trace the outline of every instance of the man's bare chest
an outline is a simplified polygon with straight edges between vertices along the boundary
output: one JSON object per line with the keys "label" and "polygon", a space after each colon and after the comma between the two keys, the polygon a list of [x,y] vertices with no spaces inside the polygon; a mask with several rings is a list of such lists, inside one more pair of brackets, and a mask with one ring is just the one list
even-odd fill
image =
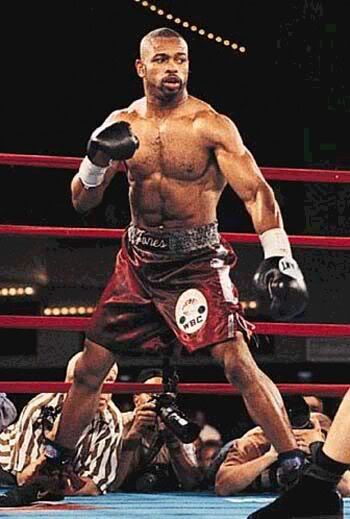
{"label": "man's bare chest", "polygon": [[173,123],[145,124],[133,125],[133,130],[138,137],[140,142],[139,148],[134,156],[129,162],[130,170],[136,172],[140,175],[148,176],[158,172],[165,176],[188,179],[200,177],[205,170],[209,159],[209,152],[202,140],[197,134],[193,128],[192,124],[188,122],[184,124]]}

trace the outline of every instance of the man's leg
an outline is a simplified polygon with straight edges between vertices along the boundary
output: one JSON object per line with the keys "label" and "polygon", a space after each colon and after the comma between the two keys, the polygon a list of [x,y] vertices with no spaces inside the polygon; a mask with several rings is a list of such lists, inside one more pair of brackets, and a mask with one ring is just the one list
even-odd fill
{"label": "man's leg", "polygon": [[242,333],[237,332],[237,338],[221,344],[216,345],[211,348],[211,352],[214,358],[224,365],[225,373],[226,377],[230,383],[239,388],[251,418],[262,427],[266,435],[279,453],[297,449],[297,444],[292,432],[287,414],[284,407],[283,401],[278,389],[268,376],[261,371],[256,364],[250,352]]}
{"label": "man's leg", "polygon": [[86,426],[94,418],[98,405],[100,392],[105,378],[115,361],[114,355],[106,349],[90,341],[86,340],[83,354],[76,364],[72,386],[64,403],[58,430],[55,439],[45,450],[46,457],[42,464],[38,466],[31,480],[23,486],[9,490],[6,494],[0,497],[0,507],[13,507],[24,506],[40,499],[62,499],[64,495],[64,483],[62,476],[66,463],[69,463],[80,436]]}
{"label": "man's leg", "polygon": [[55,440],[60,446],[70,449],[74,449],[83,430],[93,418],[98,407],[99,397],[103,382],[115,361],[114,354],[102,346],[85,339],[85,345],[83,354],[77,362],[74,374],[74,379],[67,397],[64,403],[59,425]]}
{"label": "man's leg", "polygon": [[333,421],[324,446],[323,451],[328,457],[338,462],[348,465],[350,465],[350,389],[344,397]]}
{"label": "man's leg", "polygon": [[298,484],[269,505],[250,515],[249,519],[279,519],[299,517],[309,518],[324,517],[338,519],[343,517],[342,503],[335,489],[342,475],[350,467],[350,391],[348,391],[339,408],[329,431],[325,444],[314,452],[312,463],[304,469],[303,474]]}

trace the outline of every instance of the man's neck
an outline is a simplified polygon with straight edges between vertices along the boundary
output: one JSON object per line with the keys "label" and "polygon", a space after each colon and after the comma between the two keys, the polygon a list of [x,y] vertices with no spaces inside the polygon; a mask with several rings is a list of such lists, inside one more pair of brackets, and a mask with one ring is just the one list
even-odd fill
{"label": "man's neck", "polygon": [[168,113],[173,111],[183,105],[188,99],[188,94],[186,90],[180,94],[182,95],[166,98],[160,98],[153,96],[146,96],[147,110],[148,116],[161,117],[165,117]]}

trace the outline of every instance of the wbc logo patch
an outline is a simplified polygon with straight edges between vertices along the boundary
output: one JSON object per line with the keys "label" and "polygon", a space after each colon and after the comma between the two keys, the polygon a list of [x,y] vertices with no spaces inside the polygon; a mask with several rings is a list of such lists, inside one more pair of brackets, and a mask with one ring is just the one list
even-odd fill
{"label": "wbc logo patch", "polygon": [[180,330],[188,334],[192,334],[198,331],[206,322],[208,315],[208,304],[206,299],[202,292],[197,289],[188,289],[180,295],[177,301],[175,309],[175,316],[177,325]]}

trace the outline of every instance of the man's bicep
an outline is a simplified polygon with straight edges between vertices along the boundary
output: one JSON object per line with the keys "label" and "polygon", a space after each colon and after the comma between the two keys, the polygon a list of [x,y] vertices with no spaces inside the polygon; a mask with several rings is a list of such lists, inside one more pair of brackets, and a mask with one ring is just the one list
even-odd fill
{"label": "man's bicep", "polygon": [[216,150],[216,158],[221,174],[223,175],[230,186],[245,203],[246,203],[254,199],[260,187],[265,181],[252,155],[248,149],[244,147],[238,152],[221,147]]}
{"label": "man's bicep", "polygon": [[218,164],[219,170],[231,187],[244,202],[248,202],[255,198],[255,196],[261,184],[265,182],[260,170],[252,154],[245,145],[238,129],[231,119],[222,115],[218,115],[215,120],[213,134],[214,153]]}

